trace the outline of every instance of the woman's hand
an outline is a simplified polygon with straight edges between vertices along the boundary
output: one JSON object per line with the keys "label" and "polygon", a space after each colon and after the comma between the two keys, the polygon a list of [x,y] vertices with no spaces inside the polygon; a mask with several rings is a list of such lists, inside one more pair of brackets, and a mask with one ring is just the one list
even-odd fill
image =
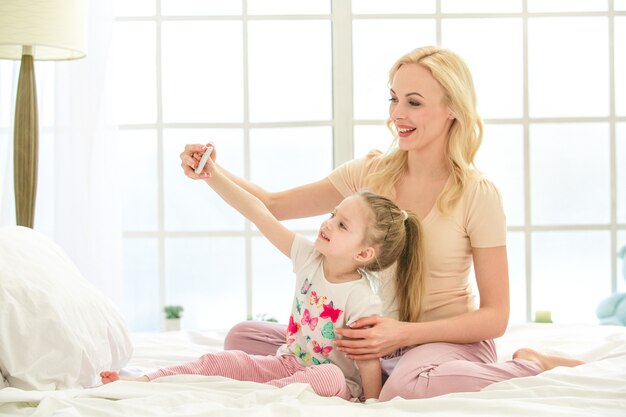
{"label": "woman's hand", "polygon": [[186,176],[193,179],[205,179],[210,176],[209,171],[213,164],[208,163],[200,174],[196,174],[195,171],[202,156],[205,152],[208,146],[213,146],[213,154],[210,159],[215,160],[216,156],[215,146],[211,143],[205,145],[199,144],[189,144],[185,146],[184,151],[180,154],[181,166],[183,169]]}
{"label": "woman's hand", "polygon": [[406,327],[409,323],[401,322],[390,318],[379,316],[370,316],[358,320],[352,323],[351,328],[338,328],[334,331],[343,337],[334,341],[339,350],[345,353],[348,359],[361,360],[379,358],[394,352],[400,348],[406,346],[405,342],[406,338]]}

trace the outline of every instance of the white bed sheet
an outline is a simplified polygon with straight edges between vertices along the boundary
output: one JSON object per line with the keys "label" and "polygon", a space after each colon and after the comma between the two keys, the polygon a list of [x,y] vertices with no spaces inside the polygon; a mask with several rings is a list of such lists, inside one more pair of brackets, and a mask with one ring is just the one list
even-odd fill
{"label": "white bed sheet", "polygon": [[[457,393],[424,400],[404,400],[399,398],[383,403],[355,404],[336,398],[320,398],[306,385],[296,384],[280,389],[263,384],[235,381],[220,377],[186,376],[165,377],[150,383],[128,382],[124,381],[84,390],[48,391],[25,391],[13,388],[0,389],[0,416],[182,416],[344,416],[397,416],[418,414],[422,416],[508,416],[556,417],[561,416],[626,416],[626,327],[606,326],[578,326],[529,324],[510,327],[505,335],[496,341],[500,360],[508,360],[515,349],[524,346],[532,347],[551,354],[566,354],[588,362],[576,368],[556,368],[533,377],[515,379],[494,384],[477,393]],[[215,332],[134,333],[135,354],[123,372],[128,375],[138,374],[160,367],[196,358],[207,351],[218,351],[222,348],[223,334]]]}

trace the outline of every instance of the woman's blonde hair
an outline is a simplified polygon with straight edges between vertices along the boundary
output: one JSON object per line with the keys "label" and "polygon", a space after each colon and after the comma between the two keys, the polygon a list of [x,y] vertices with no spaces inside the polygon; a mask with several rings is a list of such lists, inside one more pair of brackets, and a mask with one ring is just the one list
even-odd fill
{"label": "woman's blonde hair", "polygon": [[[468,177],[474,167],[474,157],[482,141],[483,133],[483,123],[476,110],[476,96],[471,74],[466,64],[456,53],[440,47],[430,46],[416,49],[399,58],[389,72],[389,86],[400,67],[406,64],[417,64],[429,70],[433,77],[442,87],[444,94],[444,105],[449,107],[454,117],[448,134],[447,155],[448,168],[451,174],[450,184],[437,200],[437,207],[443,213],[449,213],[461,197]],[[407,152],[397,149],[382,157],[378,169],[367,177],[366,184],[372,190],[385,195],[393,195],[393,187],[407,167]],[[398,140],[393,121],[390,117],[386,124]]]}
{"label": "woman's blonde hair", "polygon": [[420,222],[413,213],[400,209],[392,200],[377,194],[364,190],[356,194],[364,199],[368,207],[372,210],[373,216],[366,231],[366,243],[374,247],[376,252],[375,260],[364,266],[364,270],[379,271],[385,269],[396,263],[394,282],[398,301],[399,315],[399,320],[416,322],[419,318],[424,289],[424,277],[425,271],[423,251],[423,234]]}

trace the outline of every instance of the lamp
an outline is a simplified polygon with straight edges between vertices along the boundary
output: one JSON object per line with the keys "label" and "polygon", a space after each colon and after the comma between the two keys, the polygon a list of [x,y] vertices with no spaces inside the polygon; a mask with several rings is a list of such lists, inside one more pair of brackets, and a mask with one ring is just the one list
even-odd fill
{"label": "lamp", "polygon": [[16,220],[19,225],[33,228],[37,178],[38,156],[38,122],[35,77],[33,60],[70,60],[85,57],[85,44],[87,0],[0,0],[0,59],[21,60],[16,100],[14,132],[14,186],[16,205]]}

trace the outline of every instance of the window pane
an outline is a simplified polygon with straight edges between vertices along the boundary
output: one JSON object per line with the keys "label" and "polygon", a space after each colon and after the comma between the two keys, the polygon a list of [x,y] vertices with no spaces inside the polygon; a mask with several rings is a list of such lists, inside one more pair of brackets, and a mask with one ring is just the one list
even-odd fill
{"label": "window pane", "polygon": [[247,0],[248,14],[251,15],[294,15],[317,14],[330,14],[330,0]]}
{"label": "window pane", "polygon": [[254,122],[330,120],[332,116],[332,84],[331,75],[332,69],[331,54],[330,21],[250,21],[248,25],[249,77],[249,93],[250,120]]}
{"label": "window pane", "polygon": [[441,3],[442,12],[447,13],[491,13],[514,12],[522,12],[522,7],[521,0],[473,0],[469,2],[466,0],[442,0]]}
{"label": "window pane", "polygon": [[114,43],[113,47],[115,68],[117,122],[121,124],[142,123],[156,123],[156,70],[155,66],[156,56],[156,27],[154,22],[117,22],[115,26]]}
{"label": "window pane", "polygon": [[193,180],[185,176],[181,167],[179,155],[184,149],[185,144],[215,142],[217,154],[217,160],[224,168],[237,175],[242,176],[244,159],[243,144],[243,132],[239,129],[169,129],[164,131],[164,185],[165,207],[165,230],[187,230],[191,231],[214,230],[243,230],[245,219],[234,209],[229,206],[202,180]]}
{"label": "window pane", "polygon": [[435,1],[433,0],[410,1],[404,0],[387,0],[383,1],[377,0],[356,0],[351,2],[352,8],[352,12],[355,14],[386,14],[401,13],[405,14],[410,13],[434,13],[436,10]]}
{"label": "window pane", "polygon": [[115,0],[114,8],[114,12],[116,16],[154,16],[156,11],[156,0],[134,0],[130,1],[126,0]]}
{"label": "window pane", "polygon": [[520,232],[511,232],[507,234],[507,247],[509,271],[510,293],[510,323],[523,323],[527,321],[526,306],[526,301],[527,297],[526,286],[525,251],[525,243],[524,234]]}
{"label": "window pane", "polygon": [[263,314],[268,318],[275,318],[280,323],[288,323],[295,284],[295,275],[293,271],[291,260],[283,254],[264,237],[257,237],[252,239],[252,269],[253,319]]}
{"label": "window pane", "polygon": [[[331,171],[333,167],[332,131],[330,127],[308,127],[304,128],[250,129],[251,178],[253,182],[270,191],[279,191],[299,186],[325,178]],[[328,215],[325,214],[311,218],[292,220],[283,223],[292,230],[299,230],[306,229],[317,230],[322,220]]]}
{"label": "window pane", "polygon": [[[474,80],[478,102],[478,112],[484,118],[503,118],[522,117],[523,111],[523,77],[522,22],[521,18],[507,19],[500,18],[488,19],[443,19],[442,24],[442,44],[458,53],[465,61],[469,67]],[[493,63],[494,51],[498,51],[497,66]]]}
{"label": "window pane", "polygon": [[625,11],[626,9],[626,0],[614,0],[614,10],[618,10]]}
{"label": "window pane", "polygon": [[626,123],[618,123],[616,126],[616,136],[617,180],[616,178],[617,186],[617,221],[622,224],[626,223]]}
{"label": "window pane", "polygon": [[608,125],[599,123],[578,124],[550,124],[530,126],[531,187],[532,219],[535,224],[563,224],[608,223],[610,210],[609,139]]}
{"label": "window pane", "polygon": [[119,144],[119,172],[123,172],[125,180],[120,182],[122,189],[123,231],[156,231],[158,227],[158,211],[157,136],[154,130],[122,130],[118,132]]}
{"label": "window pane", "polygon": [[158,243],[157,239],[145,238],[124,238],[123,242],[124,258],[124,278],[123,282],[124,302],[122,313],[131,331],[159,331],[161,313],[159,309],[160,291],[158,266],[159,262]]}
{"label": "window pane", "polygon": [[386,120],[388,116],[389,101],[389,89],[388,80],[389,70],[398,58],[417,47],[436,43],[435,21],[431,19],[406,19],[380,20],[353,20],[353,57],[354,115],[355,119],[369,119]]}
{"label": "window pane", "polygon": [[162,65],[163,117],[166,122],[241,122],[243,118],[243,85],[242,38],[241,21],[174,21],[162,23]]}
{"label": "window pane", "polygon": [[614,91],[615,97],[615,104],[616,114],[619,116],[626,116],[626,16],[616,16],[614,19],[614,40],[615,44],[614,49],[614,62],[615,68],[614,72],[615,80],[615,87]]}
{"label": "window pane", "polygon": [[[528,23],[529,109],[531,117],[575,117],[608,116],[609,108],[608,31],[607,17],[567,17],[565,18],[530,18]],[[584,27],[584,31],[579,30]]]}
{"label": "window pane", "polygon": [[524,224],[524,154],[523,129],[521,125],[500,125],[486,124],[483,142],[476,156],[476,164],[479,170],[485,174],[487,178],[497,186],[502,196],[508,226]]}
{"label": "window pane", "polygon": [[197,0],[161,0],[161,14],[166,15],[181,16],[179,15],[200,16],[223,15],[240,15],[242,9],[240,1],[206,0],[199,1]]}
{"label": "window pane", "polygon": [[598,302],[607,296],[610,291],[611,274],[610,267],[610,239],[609,232],[589,231],[587,232],[539,232],[533,234],[532,245],[532,257],[533,261],[532,272],[532,305],[533,311],[544,310],[551,311],[553,320],[557,323],[597,323],[595,312]]}
{"label": "window pane", "polygon": [[210,330],[226,330],[246,318],[245,275],[245,246],[243,238],[174,238],[166,239],[166,304],[181,305],[185,308],[181,326],[185,329]]}
{"label": "window pane", "polygon": [[604,11],[608,10],[608,1],[588,0],[528,0],[528,12],[564,12],[587,11]]}
{"label": "window pane", "polygon": [[379,125],[363,125],[354,127],[354,142],[353,146],[354,150],[354,157],[357,158],[363,157],[368,154],[371,150],[376,149],[385,152],[392,146],[394,139],[392,134],[384,123]]}

